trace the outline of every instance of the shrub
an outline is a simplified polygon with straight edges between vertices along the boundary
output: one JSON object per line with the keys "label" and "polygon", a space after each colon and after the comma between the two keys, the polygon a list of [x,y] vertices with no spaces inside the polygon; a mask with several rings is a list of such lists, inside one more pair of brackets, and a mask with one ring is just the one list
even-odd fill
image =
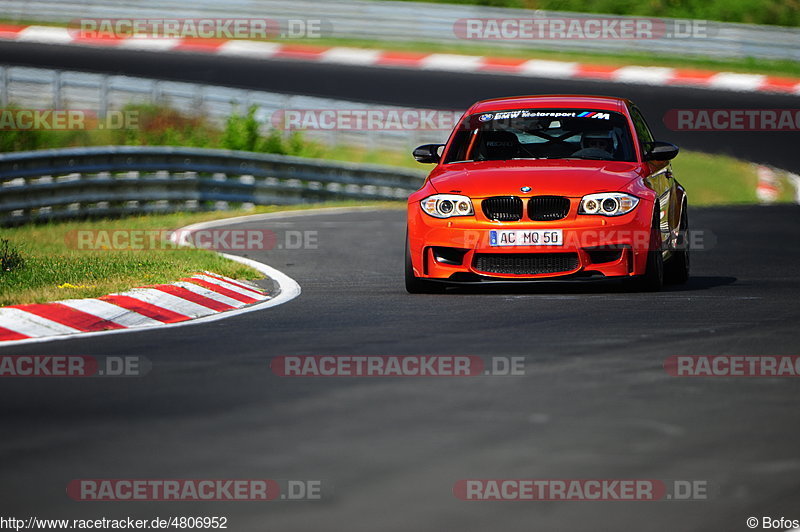
{"label": "shrub", "polygon": [[18,249],[7,239],[0,239],[0,273],[10,272],[11,271],[20,269],[24,267],[25,261]]}

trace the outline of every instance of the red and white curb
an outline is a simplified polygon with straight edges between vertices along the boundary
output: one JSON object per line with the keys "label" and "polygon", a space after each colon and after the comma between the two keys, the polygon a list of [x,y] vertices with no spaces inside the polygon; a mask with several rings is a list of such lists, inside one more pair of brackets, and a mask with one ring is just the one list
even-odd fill
{"label": "red and white curb", "polygon": [[[227,259],[249,266],[272,280],[277,286],[276,292],[270,294],[253,285],[209,272],[204,272],[171,284],[140,287],[118,294],[112,294],[94,299],[73,299],[44,304],[20,305],[0,308],[0,347],[22,344],[131,332],[153,327],[166,328],[206,323],[283,304],[299,296],[302,288],[295,280],[268,265],[243,257],[221,253]],[[250,220],[312,214],[308,211],[238,217],[192,225],[173,232],[185,237],[191,232],[207,226],[223,226]],[[321,209],[316,211],[341,211],[345,209]]]}
{"label": "red and white curb", "polygon": [[135,288],[126,292],[108,295],[94,299],[72,299],[43,304],[18,305],[0,308],[0,342],[33,339],[73,334],[158,326],[191,320],[237,309],[271,299],[270,295],[253,285],[208,272],[204,272],[175,283]]}
{"label": "red and white curb", "polygon": [[[301,294],[301,287],[295,280],[275,268],[248,258],[220,253],[225,258],[249,266],[272,280],[277,287],[276,293],[269,294],[250,284],[208,272],[204,272],[171,284],[135,288],[127,292],[90,299],[67,300],[46,304],[0,307],[0,348],[14,345],[140,331],[149,327],[168,328],[205,323],[277,306],[292,300]],[[248,215],[193,224],[174,231],[170,240],[179,245],[187,245],[193,232],[213,227],[309,216],[345,214],[374,209],[371,207],[333,207]]]}
{"label": "red and white curb", "polygon": [[442,71],[509,74],[545,78],[594,80],[660,86],[680,86],[723,90],[778,93],[800,95],[800,79],[753,74],[650,66],[610,66],[534,59],[475,56],[437,53],[431,54],[342,47],[329,47],[240,40],[121,38],[80,38],[67,28],[40,26],[18,26],[0,25],[0,39],[34,43],[108,47],[131,50],[195,52],[260,59],[290,59],[335,64],[388,67]]}

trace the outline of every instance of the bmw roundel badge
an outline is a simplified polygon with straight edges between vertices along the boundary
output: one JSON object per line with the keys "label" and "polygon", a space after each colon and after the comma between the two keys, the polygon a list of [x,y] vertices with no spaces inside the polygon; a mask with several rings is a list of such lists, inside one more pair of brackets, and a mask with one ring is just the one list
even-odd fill
{"label": "bmw roundel badge", "polygon": [[520,190],[525,193],[530,192],[532,190],[531,187],[527,186],[522,186]]}

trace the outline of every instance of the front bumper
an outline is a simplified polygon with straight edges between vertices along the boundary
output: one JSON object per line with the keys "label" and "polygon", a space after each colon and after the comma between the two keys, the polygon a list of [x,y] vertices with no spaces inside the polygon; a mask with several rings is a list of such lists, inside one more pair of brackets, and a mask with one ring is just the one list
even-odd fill
{"label": "front bumper", "polygon": [[[418,203],[410,203],[408,212],[409,232],[409,248],[415,277],[458,282],[554,280],[571,279],[621,278],[645,274],[647,254],[653,245],[651,230],[652,204],[642,200],[635,210],[628,214],[617,217],[579,215],[573,210],[564,220],[543,222],[524,221],[512,222],[494,222],[481,217],[457,217],[446,219],[433,218],[422,212]],[[558,246],[491,246],[490,231],[502,229],[526,230],[533,229],[560,229],[563,233],[563,244]]]}

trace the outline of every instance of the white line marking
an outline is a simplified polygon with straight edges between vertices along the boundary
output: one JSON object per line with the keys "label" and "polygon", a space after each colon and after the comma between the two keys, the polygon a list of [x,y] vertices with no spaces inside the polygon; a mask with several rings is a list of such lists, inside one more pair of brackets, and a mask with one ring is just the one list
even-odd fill
{"label": "white line marking", "polygon": [[191,241],[190,234],[197,231],[214,227],[220,227],[239,224],[277,219],[304,217],[319,215],[329,215],[348,214],[358,212],[376,211],[376,207],[366,206],[360,207],[337,207],[314,209],[308,209],[269,213],[255,214],[197,223],[180,229],[173,232],[170,237],[171,241],[179,245],[186,245]]}

